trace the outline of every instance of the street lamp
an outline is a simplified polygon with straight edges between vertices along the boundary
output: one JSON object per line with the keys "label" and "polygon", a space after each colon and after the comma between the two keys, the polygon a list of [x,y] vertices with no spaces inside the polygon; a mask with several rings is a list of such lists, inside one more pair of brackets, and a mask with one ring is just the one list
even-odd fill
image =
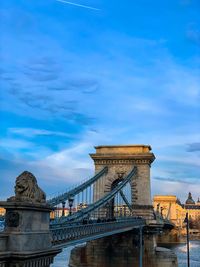
{"label": "street lamp", "polygon": [[126,205],[124,205],[124,217],[126,217]]}
{"label": "street lamp", "polygon": [[65,216],[65,205],[67,203],[63,201],[62,204],[62,216]]}
{"label": "street lamp", "polygon": [[73,215],[72,214],[72,208],[74,199],[70,198],[69,200],[68,198],[69,208],[69,216]]}
{"label": "street lamp", "polygon": [[122,208],[120,206],[120,217],[124,216],[122,214]]}
{"label": "street lamp", "polygon": [[165,208],[161,207],[161,218],[163,221],[163,209]]}
{"label": "street lamp", "polygon": [[185,223],[187,223],[186,228],[187,226],[187,259],[188,267],[190,267],[190,263],[189,248],[189,222],[188,217],[188,213],[187,211],[186,216],[184,222]]}
{"label": "street lamp", "polygon": [[139,228],[139,232],[140,238],[139,236],[140,242],[139,241],[140,245],[140,254],[139,259],[140,257],[139,266],[142,267],[143,265],[143,228],[141,227]]}
{"label": "street lamp", "polygon": [[106,217],[109,218],[109,207],[110,207],[109,203],[106,203],[105,208],[106,206]]}

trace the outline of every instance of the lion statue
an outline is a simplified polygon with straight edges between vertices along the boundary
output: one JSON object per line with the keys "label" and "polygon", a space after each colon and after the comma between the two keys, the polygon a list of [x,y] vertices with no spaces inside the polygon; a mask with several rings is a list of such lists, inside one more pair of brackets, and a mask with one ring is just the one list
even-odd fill
{"label": "lion statue", "polygon": [[37,181],[34,175],[31,173],[27,171],[25,171],[19,175],[16,179],[15,192],[15,196],[8,199],[8,201],[13,201],[37,203],[45,203],[46,201],[46,195],[39,187],[37,183]]}

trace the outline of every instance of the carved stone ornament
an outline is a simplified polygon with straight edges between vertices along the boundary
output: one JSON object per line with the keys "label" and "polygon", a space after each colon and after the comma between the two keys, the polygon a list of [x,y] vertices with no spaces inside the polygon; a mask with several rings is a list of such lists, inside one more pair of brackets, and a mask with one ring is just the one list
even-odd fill
{"label": "carved stone ornament", "polygon": [[8,199],[8,201],[30,202],[33,203],[45,203],[46,201],[46,195],[39,187],[37,183],[37,181],[34,175],[31,173],[27,171],[24,171],[23,173],[19,175],[16,179],[15,192],[15,196]]}
{"label": "carved stone ornament", "polygon": [[8,211],[6,214],[5,223],[6,221],[6,226],[11,227],[17,227],[19,224],[19,214],[16,212]]}
{"label": "carved stone ornament", "polygon": [[125,177],[127,173],[127,167],[122,165],[118,165],[120,166],[116,166],[115,170],[118,175],[118,178],[125,178]]}
{"label": "carved stone ornament", "polygon": [[94,159],[95,165],[116,165],[120,164],[127,165],[139,165],[148,164],[150,167],[152,160],[150,159],[115,159],[109,160],[111,159]]}

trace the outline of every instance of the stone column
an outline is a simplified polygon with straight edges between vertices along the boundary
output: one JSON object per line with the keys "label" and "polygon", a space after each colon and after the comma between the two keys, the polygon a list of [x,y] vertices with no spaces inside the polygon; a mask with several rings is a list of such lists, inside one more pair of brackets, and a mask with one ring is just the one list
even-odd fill
{"label": "stone column", "polygon": [[16,179],[15,196],[10,198],[6,201],[0,202],[0,206],[6,208],[5,225],[5,229],[0,235],[0,267],[4,262],[6,267],[30,267],[34,266],[41,267],[49,267],[52,262],[55,255],[61,251],[61,249],[52,248],[51,237],[49,227],[50,213],[53,208],[45,204],[46,197],[43,191],[38,187],[36,178],[30,172],[24,172]]}
{"label": "stone column", "polygon": [[95,146],[96,152],[95,154],[89,154],[94,161],[95,167],[95,174],[102,170],[106,166],[108,166],[108,172],[101,177],[94,185],[94,194],[93,199],[95,201],[101,198],[106,194],[110,192],[112,183],[120,177],[125,178],[128,174],[133,168],[135,165],[137,168],[137,172],[136,176],[132,179],[130,183],[131,189],[131,196],[134,212],[133,216],[140,216],[148,220],[153,219],[153,209],[151,199],[150,172],[151,163],[155,160],[154,154],[150,152],[152,148],[148,145],[123,145],[119,146]]}

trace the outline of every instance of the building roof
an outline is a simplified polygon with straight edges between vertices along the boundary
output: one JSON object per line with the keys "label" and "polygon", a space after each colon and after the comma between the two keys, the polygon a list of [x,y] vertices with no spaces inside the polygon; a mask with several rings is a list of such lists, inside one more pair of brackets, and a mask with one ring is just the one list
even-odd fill
{"label": "building roof", "polygon": [[186,204],[195,204],[195,202],[192,198],[191,192],[189,192],[188,197],[188,198],[185,203]]}
{"label": "building roof", "polygon": [[200,205],[195,205],[197,204],[191,205],[193,204],[182,204],[181,206],[186,209],[194,209],[198,210],[199,209],[200,211]]}

